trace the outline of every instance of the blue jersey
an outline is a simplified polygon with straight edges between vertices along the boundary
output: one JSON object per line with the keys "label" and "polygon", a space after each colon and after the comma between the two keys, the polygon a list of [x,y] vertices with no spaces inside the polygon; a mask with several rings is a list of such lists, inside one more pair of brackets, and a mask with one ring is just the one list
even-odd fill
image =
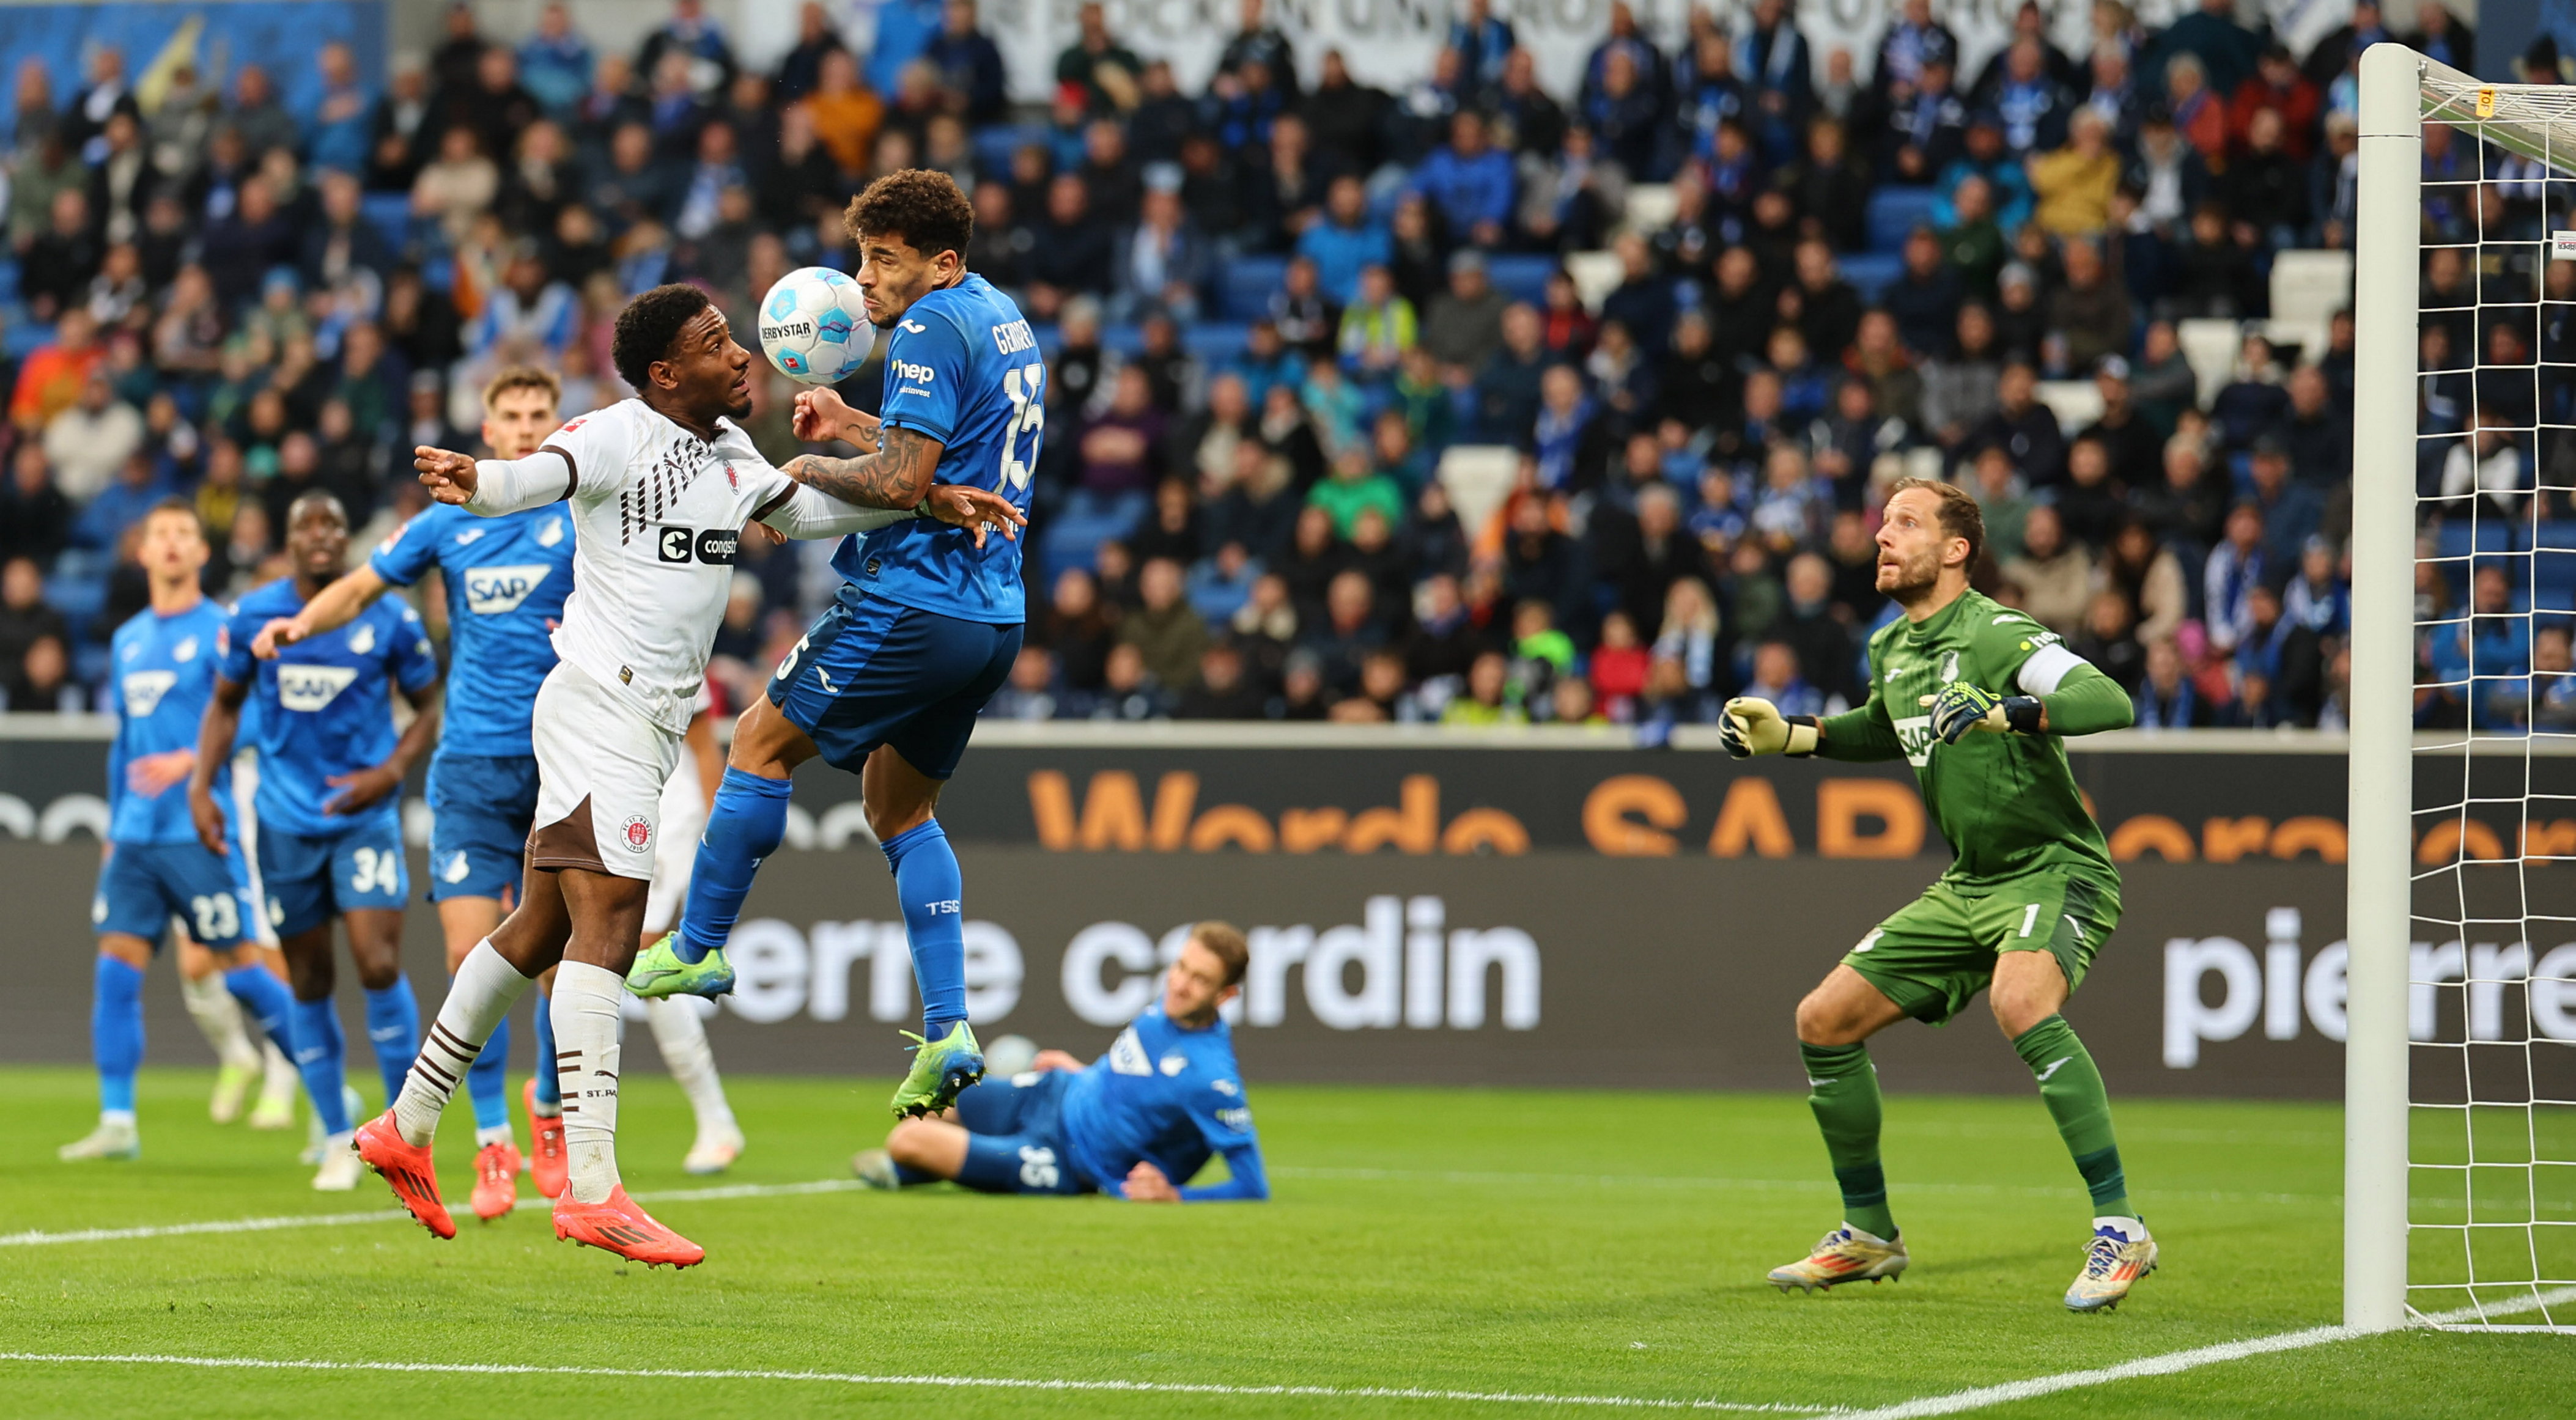
{"label": "blue jersey", "polygon": [[1104,1056],[1067,1086],[1061,1110],[1064,1140],[1079,1168],[1104,1190],[1117,1192],[1136,1162],[1150,1160],[1176,1185],[1194,1176],[1214,1153],[1225,1153],[1233,1177],[1228,1183],[1183,1191],[1187,1199],[1266,1198],[1267,1189],[1248,1103],[1231,1046],[1230,1029],[1221,1019],[1203,1030],[1186,1030],[1167,1016],[1158,1002],[1135,1019]]}
{"label": "blue jersey", "polygon": [[537,691],[558,660],[551,638],[572,587],[573,529],[568,510],[554,505],[496,517],[480,517],[441,503],[398,527],[372,554],[369,565],[385,582],[409,587],[434,567],[441,571],[449,612],[451,667],[440,751],[497,758],[532,756],[531,718]]}
{"label": "blue jersey", "polygon": [[[234,609],[222,674],[228,680],[251,685],[260,773],[254,808],[263,826],[310,837],[336,834],[358,820],[324,813],[324,805],[340,791],[328,780],[378,765],[391,755],[397,741],[390,698],[393,685],[417,693],[438,679],[437,662],[417,613],[395,596],[383,596],[343,628],[282,648],[276,660],[255,660],[249,645],[268,620],[295,615],[306,603],[290,577],[253,589]],[[396,817],[399,796],[390,796],[357,818]]]}
{"label": "blue jersey", "polygon": [[[955,286],[933,291],[913,304],[890,334],[886,347],[882,416],[886,425],[914,431],[942,443],[936,479],[1001,493],[1025,513],[1043,434],[1046,368],[1029,327],[1014,301],[972,273]],[[1021,542],[993,534],[978,551],[970,531],[927,519],[900,521],[843,543],[833,558],[834,568],[872,597],[965,620],[1001,625],[1025,621]]]}
{"label": "blue jersey", "polygon": [[[119,727],[109,755],[107,796],[110,806],[109,841],[122,844],[195,843],[197,838],[188,806],[184,778],[149,797],[128,785],[127,776],[134,760],[175,751],[193,751],[218,668],[228,652],[226,612],[208,600],[189,609],[167,618],[147,609],[118,627],[111,644],[111,665]],[[230,803],[229,765],[217,766],[213,789],[218,802]]]}

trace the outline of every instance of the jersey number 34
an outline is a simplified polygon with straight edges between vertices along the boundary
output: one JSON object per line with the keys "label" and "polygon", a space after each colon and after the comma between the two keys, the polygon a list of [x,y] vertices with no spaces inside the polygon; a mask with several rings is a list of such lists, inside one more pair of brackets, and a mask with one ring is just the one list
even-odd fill
{"label": "jersey number 34", "polygon": [[1035,437],[1031,438],[1028,459],[1022,460],[1017,451],[1021,435],[1036,436],[1044,427],[1043,385],[1046,367],[1040,362],[1006,371],[1002,386],[1014,409],[1003,430],[1000,477],[1004,487],[1015,491],[1029,486],[1037,453]]}

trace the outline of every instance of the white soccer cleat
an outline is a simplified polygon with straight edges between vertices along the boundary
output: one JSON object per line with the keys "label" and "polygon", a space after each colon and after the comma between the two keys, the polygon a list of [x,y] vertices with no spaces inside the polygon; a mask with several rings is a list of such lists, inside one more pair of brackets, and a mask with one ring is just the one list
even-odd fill
{"label": "white soccer cleat", "polygon": [[[309,1165],[318,1165],[324,1162],[329,1142],[317,1109],[308,1120],[307,1145],[299,1156],[299,1161]],[[342,1100],[345,1117],[353,1121],[363,1122],[368,1117],[361,1098],[354,1088],[344,1083],[342,1090]]]}
{"label": "white soccer cleat", "polygon": [[853,1173],[860,1183],[869,1189],[892,1191],[901,1188],[901,1181],[889,1152],[881,1147],[858,1152],[852,1159]]}
{"label": "white soccer cleat", "polygon": [[239,1065],[225,1064],[220,1066],[208,1106],[210,1120],[217,1125],[229,1124],[240,1118],[254,1078],[254,1070]]}
{"label": "white soccer cleat", "polygon": [[738,1126],[729,1125],[720,1131],[712,1133],[701,1132],[684,1159],[683,1170],[693,1175],[710,1175],[724,1172],[739,1158],[746,1146],[746,1140]]}
{"label": "white soccer cleat", "polygon": [[1771,1270],[1766,1278],[1784,1293],[1793,1287],[1809,1292],[1859,1280],[1877,1281],[1898,1279],[1911,1261],[1901,1239],[1880,1239],[1847,1223],[1822,1237],[1806,1259]]}
{"label": "white soccer cleat", "polygon": [[317,1191],[332,1192],[352,1192],[368,1171],[354,1146],[354,1131],[348,1134],[333,1136],[325,1141],[319,1168],[312,1181],[312,1188]]}
{"label": "white soccer cleat", "polygon": [[2096,1217],[2093,1236],[2087,1244],[2083,1269],[2065,1294],[2064,1303],[2072,1312],[2087,1313],[2112,1310],[2124,1299],[2135,1282],[2154,1271],[2158,1264],[2158,1247],[2142,1222],[2134,1217]]}
{"label": "white soccer cleat", "polygon": [[65,1161],[108,1160],[131,1160],[140,1156],[139,1133],[136,1123],[126,1120],[102,1120],[92,1134],[58,1149],[58,1158]]}

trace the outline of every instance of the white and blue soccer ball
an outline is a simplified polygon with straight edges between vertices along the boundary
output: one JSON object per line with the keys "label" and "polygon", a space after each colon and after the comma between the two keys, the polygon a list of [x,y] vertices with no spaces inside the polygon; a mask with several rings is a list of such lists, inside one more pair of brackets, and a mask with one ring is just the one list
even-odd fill
{"label": "white and blue soccer ball", "polygon": [[867,320],[859,287],[846,274],[823,266],[795,269],[780,279],[763,298],[758,315],[758,332],[764,354],[777,370],[800,383],[819,386],[834,385],[856,371],[875,349],[876,330]]}

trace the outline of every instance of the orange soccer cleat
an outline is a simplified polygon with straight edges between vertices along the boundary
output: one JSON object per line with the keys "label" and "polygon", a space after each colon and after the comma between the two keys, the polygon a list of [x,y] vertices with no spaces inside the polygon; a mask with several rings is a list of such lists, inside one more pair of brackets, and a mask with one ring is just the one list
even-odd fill
{"label": "orange soccer cleat", "polygon": [[559,1240],[569,1240],[606,1250],[624,1258],[654,1266],[666,1264],[679,1268],[696,1264],[704,1259],[704,1249],[669,1230],[634,1203],[619,1185],[604,1202],[589,1204],[576,1201],[568,1191],[555,1201],[553,1212],[554,1231]]}
{"label": "orange soccer cleat", "polygon": [[528,1157],[533,1183],[541,1195],[550,1200],[561,1198],[565,1191],[567,1168],[563,1121],[561,1115],[541,1116],[535,1110],[535,1079],[529,1079],[523,1089],[523,1098],[530,1120],[531,1145]]}
{"label": "orange soccer cleat", "polygon": [[513,1143],[496,1141],[480,1147],[475,1158],[475,1181],[471,1196],[472,1210],[478,1218],[487,1223],[508,1214],[518,1203],[514,1182],[521,1165],[521,1155]]}
{"label": "orange soccer cleat", "polygon": [[431,1145],[412,1146],[403,1139],[396,1125],[391,1108],[355,1131],[354,1146],[361,1161],[384,1177],[401,1203],[422,1226],[441,1239],[454,1239],[457,1230],[437,1188]]}

